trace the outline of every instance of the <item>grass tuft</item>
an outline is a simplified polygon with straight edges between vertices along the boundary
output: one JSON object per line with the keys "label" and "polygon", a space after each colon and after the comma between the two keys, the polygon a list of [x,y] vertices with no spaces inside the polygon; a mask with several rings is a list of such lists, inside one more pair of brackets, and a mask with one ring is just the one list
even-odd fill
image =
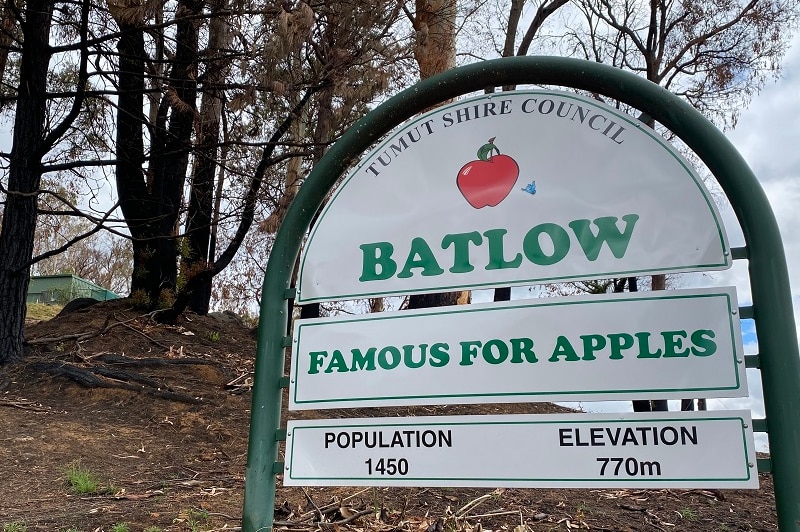
{"label": "grass tuft", "polygon": [[106,491],[101,485],[96,474],[84,466],[79,461],[75,461],[66,468],[66,481],[71,491],[75,494],[98,494]]}
{"label": "grass tuft", "polygon": [[189,513],[189,518],[187,522],[191,531],[192,532],[199,532],[200,528],[200,525],[208,519],[209,515],[207,511],[202,509],[190,509],[188,513]]}
{"label": "grass tuft", "polygon": [[27,532],[27,526],[24,522],[18,521],[12,521],[14,522],[7,523],[3,525],[3,532]]}

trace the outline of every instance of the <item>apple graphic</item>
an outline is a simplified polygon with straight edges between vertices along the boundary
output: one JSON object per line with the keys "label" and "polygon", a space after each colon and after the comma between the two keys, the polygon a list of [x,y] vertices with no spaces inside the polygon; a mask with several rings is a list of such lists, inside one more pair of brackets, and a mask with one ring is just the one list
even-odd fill
{"label": "apple graphic", "polygon": [[465,164],[458,173],[456,183],[458,188],[466,200],[473,208],[480,209],[486,206],[495,207],[506,198],[514,186],[519,176],[519,167],[517,163],[512,157],[502,154],[494,143],[495,137],[493,137],[477,151],[478,159]]}

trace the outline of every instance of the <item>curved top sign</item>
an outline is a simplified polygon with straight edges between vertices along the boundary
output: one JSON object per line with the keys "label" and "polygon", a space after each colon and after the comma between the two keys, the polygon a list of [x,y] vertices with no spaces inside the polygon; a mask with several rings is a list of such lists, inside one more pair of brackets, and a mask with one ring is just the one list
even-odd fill
{"label": "curved top sign", "polygon": [[551,91],[514,91],[463,100],[416,117],[366,155],[343,182],[319,217],[305,247],[298,282],[298,302],[307,302],[587,279],[728,268],[731,262],[727,238],[712,198],[693,169],[664,139],[641,122],[602,103],[570,93]]}

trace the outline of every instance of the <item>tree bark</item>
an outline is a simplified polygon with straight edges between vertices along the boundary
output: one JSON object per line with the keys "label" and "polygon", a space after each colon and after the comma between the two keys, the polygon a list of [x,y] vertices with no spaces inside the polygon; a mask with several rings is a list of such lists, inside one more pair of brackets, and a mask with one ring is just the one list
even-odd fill
{"label": "tree bark", "polygon": [[[211,241],[211,224],[214,206],[214,182],[218,166],[217,162],[224,91],[218,88],[223,85],[229,60],[225,56],[232,34],[228,29],[226,20],[222,15],[218,14],[210,20],[208,47],[206,52],[211,58],[206,65],[204,81],[208,88],[203,92],[200,110],[200,130],[197,146],[197,162],[195,166],[187,215],[186,229],[188,245],[188,256],[183,258],[181,271],[185,277],[189,277],[200,271],[207,269],[213,264],[214,257],[210,255]],[[193,312],[203,315],[208,313],[212,289],[212,277],[207,277],[193,289],[188,306]],[[218,13],[226,8],[226,0],[215,0],[210,7]]]}
{"label": "tree bark", "polygon": [[53,2],[46,0],[27,0],[25,10],[25,19],[22,25],[24,40],[22,49],[18,95],[13,134],[14,138],[10,158],[9,177],[2,228],[0,232],[0,364],[7,363],[22,357],[24,353],[24,321],[26,310],[26,298],[29,281],[29,268],[27,264],[32,255],[36,224],[38,191],[42,174],[41,163],[45,131],[45,115],[47,99],[46,82],[49,63],[49,37],[52,18]]}
{"label": "tree bark", "polygon": [[457,8],[457,0],[416,0],[416,12],[414,17],[413,26],[416,32],[416,41],[414,49],[414,56],[420,70],[420,79],[424,80],[434,75],[455,67],[455,27]]}
{"label": "tree bark", "polygon": [[122,32],[118,46],[120,54],[120,93],[117,117],[117,185],[123,214],[133,237],[134,267],[131,290],[133,295],[145,294],[149,307],[154,308],[170,303],[163,298],[165,293],[174,293],[177,283],[178,249],[175,232],[181,206],[196,111],[198,39],[197,22],[193,16],[200,12],[201,2],[184,0],[177,5],[175,31],[176,51],[170,62],[171,66],[166,92],[160,102],[152,134],[151,159],[146,178],[142,172],[144,148],[142,139],[145,59],[143,22],[131,21],[121,17],[117,20]]}
{"label": "tree bark", "polygon": [[153,180],[152,192],[156,211],[156,218],[150,221],[157,229],[157,238],[155,242],[156,254],[150,267],[157,268],[159,279],[157,285],[148,286],[150,300],[163,307],[162,295],[165,291],[174,294],[177,285],[179,249],[175,238],[176,228],[181,207],[189,156],[192,146],[191,138],[196,114],[198,41],[197,21],[192,17],[200,11],[201,2],[185,0],[178,3],[176,14],[176,49],[168,82],[169,86],[163,100],[170,109],[169,127],[156,129],[152,149],[153,155],[151,167]]}
{"label": "tree bark", "polygon": [[116,168],[116,183],[122,212],[132,236],[133,268],[131,283],[131,293],[147,293],[153,268],[149,264],[149,258],[155,254],[151,239],[153,235],[149,222],[155,210],[148,196],[148,189],[143,172],[144,156],[143,130],[144,122],[143,110],[145,86],[144,78],[145,62],[144,36],[142,28],[136,25],[117,21],[122,33],[117,46],[119,54],[118,82],[120,91],[118,96],[116,134],[117,161]]}
{"label": "tree bark", "polygon": [[9,51],[16,38],[15,31],[16,22],[14,14],[8,1],[3,3],[3,5],[0,16],[0,83],[4,79]]}

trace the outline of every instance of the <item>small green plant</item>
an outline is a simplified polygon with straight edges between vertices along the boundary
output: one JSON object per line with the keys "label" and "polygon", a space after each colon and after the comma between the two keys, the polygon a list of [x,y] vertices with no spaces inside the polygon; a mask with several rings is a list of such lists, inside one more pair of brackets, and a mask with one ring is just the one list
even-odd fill
{"label": "small green plant", "polygon": [[585,515],[588,508],[585,504],[586,503],[581,502],[576,509],[575,518],[576,521],[582,521],[585,519]]}
{"label": "small green plant", "polygon": [[174,290],[166,288],[163,288],[159,293],[157,308],[160,309],[166,309],[172,307],[175,301],[176,295]]}
{"label": "small green plant", "polygon": [[209,516],[208,511],[201,509],[189,509],[187,523],[191,530],[191,532],[198,532],[201,524],[207,520]]}
{"label": "small green plant", "polygon": [[141,289],[137,289],[131,293],[130,298],[131,304],[136,308],[141,309],[145,309],[150,307],[151,303],[151,299],[147,293],[147,292]]}
{"label": "small green plant", "polygon": [[221,336],[219,332],[217,331],[208,331],[207,336],[208,340],[215,343],[218,342]]}
{"label": "small green plant", "polygon": [[76,494],[97,494],[104,490],[101,485],[95,473],[85,467],[78,461],[69,465],[66,470],[66,480],[72,492]]}
{"label": "small green plant", "polygon": [[123,522],[119,522],[114,524],[111,526],[111,532],[130,532],[130,529],[127,523]]}
{"label": "small green plant", "polygon": [[3,525],[3,532],[27,532],[27,526],[24,522],[18,521],[12,521],[14,522],[7,523]]}
{"label": "small green plant", "polygon": [[143,532],[163,532],[163,531],[160,527],[154,526],[148,526],[150,527],[146,527]]}
{"label": "small green plant", "polygon": [[697,516],[695,512],[692,509],[688,508],[683,508],[679,513],[682,519],[685,519],[691,521],[695,520]]}

